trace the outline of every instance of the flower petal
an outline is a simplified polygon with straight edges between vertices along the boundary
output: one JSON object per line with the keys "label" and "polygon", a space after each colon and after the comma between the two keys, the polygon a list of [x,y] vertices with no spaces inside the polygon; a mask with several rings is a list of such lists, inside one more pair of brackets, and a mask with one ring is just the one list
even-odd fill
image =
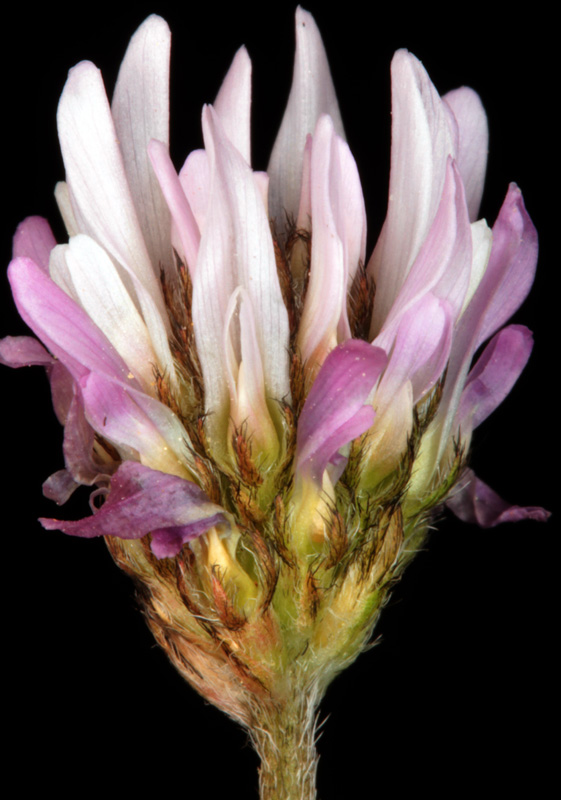
{"label": "flower petal", "polygon": [[215,100],[213,106],[221,121],[227,136],[244,158],[248,164],[251,164],[251,144],[250,140],[251,108],[251,61],[245,47],[241,47],[237,52]]}
{"label": "flower petal", "polygon": [[161,142],[154,139],[148,144],[148,152],[153,168],[170,211],[178,233],[182,247],[182,251],[192,279],[195,271],[200,240],[200,232],[194,215],[169,155],[167,146]]}
{"label": "flower petal", "polygon": [[454,339],[443,393],[433,425],[439,428],[438,445],[434,452],[437,463],[447,448],[457,410],[473,356],[480,344],[500,328],[519,306],[528,293],[534,277],[537,258],[537,236],[533,225],[525,209],[520,191],[515,185],[511,184],[497,221],[493,227],[493,242],[488,266],[469,304],[461,316]]}
{"label": "flower petal", "polygon": [[143,463],[155,469],[159,469],[181,477],[189,477],[188,467],[192,459],[188,446],[188,434],[174,413],[159,401],[118,381],[99,374],[91,374],[82,379],[80,385],[87,420],[98,433],[120,448],[132,449],[138,452]]}
{"label": "flower petal", "polygon": [[[331,118],[323,114],[318,121],[312,142],[309,168],[304,168],[304,182],[310,184],[310,209],[312,221],[312,241],[310,271],[298,339],[303,359],[311,369],[319,367],[332,347],[352,337],[347,314],[347,299],[348,291],[360,262],[364,263],[366,238],[366,217],[358,170],[347,144],[336,135]],[[300,214],[306,202],[302,196],[300,207]]]}
{"label": "flower petal", "polygon": [[169,145],[169,75],[171,35],[167,24],[160,16],[150,15],[133,35],[121,64],[112,102],[111,108],[126,175],[151,263],[159,269],[162,265],[168,272],[173,266],[170,239],[170,215],[147,155],[148,144],[152,138]]}
{"label": "flower petal", "polygon": [[9,336],[0,340],[0,363],[13,368],[36,365],[47,366],[54,364],[54,359],[41,344],[37,339],[27,336],[19,336],[15,337]]}
{"label": "flower petal", "polygon": [[8,274],[17,308],[22,318],[56,357],[60,359],[76,380],[91,370],[131,383],[130,370],[107,339],[83,310],[30,259],[18,258],[10,263]]}
{"label": "flower petal", "polygon": [[359,340],[350,340],[331,351],[325,360],[308,395],[299,419],[295,470],[299,479],[307,478],[321,487],[324,470],[340,449],[370,428],[374,420],[374,412],[371,406],[365,404],[387,362],[385,351]]}
{"label": "flower petal", "polygon": [[477,221],[484,186],[488,149],[488,127],[486,114],[478,94],[468,87],[463,87],[444,94],[443,99],[451,109],[458,124],[459,140],[456,157],[459,168],[465,188],[470,221]]}
{"label": "flower petal", "polygon": [[36,215],[25,219],[16,230],[13,241],[13,258],[26,257],[35,262],[44,272],[48,273],[50,252],[56,245],[56,240],[47,220]]}
{"label": "flower petal", "polygon": [[488,266],[473,305],[468,311],[469,315],[481,314],[481,325],[477,339],[476,348],[500,328],[520,306],[528,294],[534,280],[538,254],[538,239],[536,230],[526,210],[520,189],[513,182],[509,187],[506,197],[493,228],[493,242]]}
{"label": "flower petal", "polygon": [[71,238],[69,245],[65,247],[65,258],[77,301],[87,313],[90,318],[105,335],[146,390],[150,391],[154,384],[154,368],[157,362],[146,326],[113,263],[106,253],[95,241],[83,234]]}
{"label": "flower petal", "polygon": [[60,100],[57,116],[60,142],[72,203],[81,232],[86,233],[105,248],[120,264],[134,274],[155,302],[162,319],[167,319],[159,282],[151,262],[134,205],[114,125],[100,72],[90,62],[82,62],[71,70]]}
{"label": "flower petal", "polygon": [[523,325],[511,325],[498,332],[491,340],[469,374],[462,395],[455,425],[463,434],[469,432],[483,422],[506,397],[510,392],[527,363],[533,346],[532,332]]}
{"label": "flower petal", "polygon": [[220,121],[212,108],[207,107],[202,118],[205,141],[212,167],[212,184],[209,210],[201,242],[193,292],[193,318],[198,351],[205,382],[205,401],[209,428],[215,430],[227,423],[228,389],[225,372],[223,338],[228,302],[236,286],[245,287],[254,310],[256,333],[263,364],[267,397],[271,400],[279,400],[289,395],[288,342],[288,317],[280,289],[269,225],[261,197],[249,166],[224,133]]}
{"label": "flower petal", "polygon": [[318,28],[310,13],[298,7],[296,13],[296,50],[292,85],[286,110],[275,142],[267,171],[271,179],[269,201],[270,216],[276,221],[278,230],[283,231],[286,217],[296,219],[300,202],[303,156],[306,136],[312,133],[321,114],[328,114],[332,119],[336,132],[344,139],[344,131],[327,58]]}
{"label": "flower petal", "polygon": [[392,138],[389,201],[385,223],[368,266],[377,287],[374,305],[372,336],[379,332],[431,226],[439,205],[443,189],[448,155],[454,155],[454,142],[447,111],[421,63],[407,51],[399,50],[392,60]]}
{"label": "flower petal", "polygon": [[65,521],[40,518],[41,525],[48,530],[61,530],[68,534],[86,538],[109,535],[125,539],[138,539],[152,532],[158,532],[152,543],[153,552],[160,558],[177,555],[184,543],[199,536],[215,525],[226,522],[223,510],[210,502],[202,490],[193,482],[157,471],[135,462],[125,461],[111,479],[111,490],[105,503],[93,516],[77,521]]}
{"label": "flower petal", "polygon": [[203,233],[209,203],[210,189],[210,168],[208,156],[205,150],[200,149],[191,152],[187,158],[179,174],[180,182],[196,220],[200,232]]}
{"label": "flower petal", "polygon": [[446,506],[458,517],[463,521],[477,524],[484,528],[489,528],[505,522],[514,522],[527,519],[544,522],[551,516],[550,512],[540,507],[522,507],[510,504],[501,498],[470,470],[466,470],[454,493],[446,502]]}
{"label": "flower petal", "polygon": [[424,295],[431,293],[449,304],[454,323],[459,317],[470,282],[472,255],[472,236],[461,178],[453,160],[448,158],[445,181],[437,212],[420,250],[411,267],[383,325],[382,336],[399,321],[400,317],[416,304]]}

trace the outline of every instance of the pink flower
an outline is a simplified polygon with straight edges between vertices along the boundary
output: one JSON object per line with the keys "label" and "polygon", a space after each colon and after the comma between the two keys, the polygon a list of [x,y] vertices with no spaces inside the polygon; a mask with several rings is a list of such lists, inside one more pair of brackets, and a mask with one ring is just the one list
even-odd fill
{"label": "pink flower", "polygon": [[[110,107],[98,68],[84,61],[71,70],[58,107],[58,129],[67,178],[55,191],[70,241],[57,245],[45,219],[28,217],[17,230],[9,275],[18,311],[38,338],[3,339],[0,354],[8,365],[42,364],[50,373],[56,410],[65,428],[65,469],[48,479],[44,492],[62,503],[78,484],[97,485],[107,501],[93,517],[72,523],[43,519],[43,525],[80,536],[107,535],[133,539],[149,534],[157,557],[177,555],[185,543],[217,526],[222,537],[236,537],[248,511],[228,486],[246,486],[262,516],[281,495],[293,520],[299,518],[298,538],[318,540],[327,507],[342,502],[338,483],[362,499],[397,496],[405,518],[415,519],[446,501],[459,516],[487,525],[524,516],[546,519],[543,509],[510,507],[464,469],[472,432],[505,397],[529,359],[532,336],[523,326],[504,326],[531,289],[537,257],[537,237],[518,188],[511,184],[493,229],[477,218],[486,169],[487,123],[480,99],[466,87],[440,97],[420,62],[407,51],[397,51],[392,64],[392,145],[389,201],[386,219],[373,253],[367,258],[365,209],[358,169],[347,145],[322,40],[311,16],[300,8],[296,14],[297,46],[292,91],[266,174],[252,171],[250,152],[251,63],[244,47],[238,52],[213,105],[202,110],[204,149],[191,152],[177,174],[168,154],[169,29],[160,17],[150,16],[130,41]],[[476,364],[474,353],[490,340]]]}

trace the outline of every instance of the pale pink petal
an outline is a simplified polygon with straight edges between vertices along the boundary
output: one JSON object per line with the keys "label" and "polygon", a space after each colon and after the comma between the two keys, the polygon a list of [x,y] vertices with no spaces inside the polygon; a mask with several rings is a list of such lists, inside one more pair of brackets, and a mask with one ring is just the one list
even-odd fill
{"label": "pale pink petal", "polygon": [[54,359],[41,344],[37,339],[27,336],[19,336],[15,337],[9,336],[0,340],[0,363],[15,368],[26,366],[39,365],[44,367],[54,364]]}
{"label": "pale pink petal", "polygon": [[151,262],[158,270],[161,266],[168,270],[173,266],[170,239],[171,218],[168,209],[148,159],[147,148],[151,139],[156,139],[169,146],[169,75],[171,35],[167,23],[160,17],[152,14],[139,28],[132,38],[120,67],[111,107],[127,180]]}
{"label": "pale pink petal", "polygon": [[18,227],[13,239],[13,258],[26,257],[35,262],[44,272],[48,273],[50,252],[56,245],[56,240],[47,220],[36,215],[25,219]]}
{"label": "pale pink petal", "polygon": [[103,249],[93,240],[82,234],[71,239],[65,251],[65,257],[76,298],[89,317],[105,335],[146,390],[150,391],[154,384],[154,371],[157,361],[146,326],[133,301],[126,289],[113,263]]}
{"label": "pale pink petal", "polygon": [[70,408],[75,395],[75,390],[76,386],[75,381],[68,369],[61,361],[57,360],[48,371],[53,407],[58,420],[62,425],[66,424]]}
{"label": "pale pink petal", "polygon": [[383,229],[368,266],[377,286],[373,316],[372,337],[379,332],[411,267],[419,252],[436,214],[443,190],[448,156],[453,154],[453,137],[446,111],[422,64],[407,51],[399,50],[392,60],[392,138],[390,184],[388,210]]}
{"label": "pale pink petal", "polygon": [[298,341],[304,362],[311,368],[320,366],[327,355],[337,344],[337,327],[347,300],[347,287],[345,269],[344,246],[338,232],[332,204],[332,196],[340,188],[340,173],[332,169],[334,142],[333,124],[329,116],[322,116],[318,122],[313,138],[310,170],[311,182],[312,248],[310,270],[305,302],[298,335]]}
{"label": "pale pink petal", "polygon": [[[347,314],[347,295],[359,263],[364,263],[366,236],[366,217],[361,186],[355,162],[346,143],[336,135],[331,118],[323,114],[318,121],[311,145],[310,162],[305,171],[304,187],[309,182],[312,235],[311,263],[304,307],[299,332],[299,344],[303,359],[313,368],[319,366],[329,351],[337,344],[352,337]],[[299,205],[303,212],[306,202],[304,194]]]}
{"label": "pale pink petal", "polygon": [[217,116],[209,106],[202,117],[206,148],[212,165],[212,186],[209,210],[201,242],[193,292],[193,319],[199,355],[205,381],[205,401],[207,410],[215,416],[208,418],[209,427],[224,424],[228,398],[228,390],[224,375],[223,334],[228,301],[237,285],[244,287],[248,293],[255,315],[256,334],[264,368],[267,396],[273,401],[289,396],[288,363],[288,319],[279,284],[273,247],[268,220],[250,168],[226,136]]}
{"label": "pale pink petal", "polygon": [[512,183],[493,229],[493,243],[487,268],[469,304],[462,315],[455,336],[447,372],[446,380],[435,423],[440,428],[437,461],[442,457],[447,446],[465,382],[473,356],[480,344],[505,323],[525,298],[533,281],[537,258],[537,236],[533,225],[524,207],[522,196],[518,188]]}
{"label": "pale pink petal", "polygon": [[88,538],[108,535],[126,539],[137,539],[153,532],[152,549],[158,558],[171,557],[178,554],[184,543],[201,535],[215,525],[226,522],[223,509],[211,503],[206,495],[195,483],[151,469],[136,462],[126,461],[119,468],[111,480],[111,489],[105,503],[93,516],[77,521],[65,521],[40,518],[41,525],[48,530],[60,530],[68,534]]}
{"label": "pale pink petal", "polygon": [[459,134],[459,141],[456,153],[456,158],[465,188],[468,208],[471,222],[477,220],[484,186],[488,151],[488,129],[487,118],[479,96],[471,89],[467,87],[462,87],[444,95],[443,99],[450,107],[458,124]]}
{"label": "pale pink petal", "polygon": [[271,217],[276,221],[278,230],[283,232],[286,218],[296,219],[300,200],[303,153],[307,135],[313,133],[319,118],[322,114],[327,114],[332,118],[336,132],[344,138],[344,130],[326,55],[319,31],[310,13],[298,7],[296,14],[296,49],[292,87],[287,106],[273,150],[267,171],[271,178],[269,204]]}
{"label": "pale pink petal", "polygon": [[56,184],[54,193],[58,209],[69,237],[77,235],[80,231],[79,225],[73,208],[68,185],[66,181],[60,181]]}
{"label": "pale pink petal", "polygon": [[75,481],[81,484],[88,485],[95,483],[100,474],[113,471],[108,461],[102,465],[94,455],[95,433],[93,429],[86,419],[82,398],[80,394],[75,391],[65,422],[63,447],[66,469]]}
{"label": "pale pink petal", "polygon": [[236,54],[213,105],[222,123],[225,133],[247,162],[251,165],[251,144],[250,140],[251,106],[251,62],[245,47],[241,47]]}
{"label": "pale pink petal", "polygon": [[428,293],[401,316],[395,330],[393,328],[383,332],[372,343],[389,353],[389,364],[374,396],[374,407],[381,411],[393,403],[393,398],[401,391],[401,387],[408,381],[412,383],[413,390],[412,399],[413,404],[417,403],[434,385],[442,373],[450,352],[453,322],[451,309],[447,302]]}
{"label": "pale pink petal", "polygon": [[268,409],[263,367],[254,314],[249,296],[245,289],[238,287],[230,299],[225,320],[225,360],[231,400],[230,415],[235,427],[245,426],[247,438],[251,440],[253,455],[263,454],[272,458],[276,457],[278,450],[278,438]]}
{"label": "pale pink petal", "polygon": [[448,158],[445,181],[437,212],[423,244],[390,310],[383,327],[384,331],[395,324],[406,311],[413,306],[429,291],[449,304],[454,322],[459,317],[470,282],[472,255],[472,236],[461,178],[453,160]]}
{"label": "pale pink petal", "polygon": [[510,504],[502,499],[488,486],[475,475],[472,470],[466,470],[463,477],[457,486],[453,494],[446,502],[447,507],[458,517],[463,521],[477,524],[485,528],[489,528],[505,522],[514,522],[529,519],[536,521],[544,522],[552,515],[548,511],[540,507],[522,507]]}
{"label": "pale pink petal", "polygon": [[520,189],[513,182],[509,187],[506,197],[493,228],[493,242],[488,266],[472,305],[468,311],[470,316],[483,311],[476,346],[477,347],[504,325],[528,295],[534,279],[538,254],[538,239],[536,230],[526,210]]}
{"label": "pale pink petal", "polygon": [[117,446],[137,451],[144,464],[183,477],[187,476],[187,468],[192,459],[188,446],[188,435],[179,420],[169,408],[153,398],[104,375],[91,373],[80,381],[80,386],[87,420],[96,431]]}
{"label": "pale pink petal", "polygon": [[156,275],[159,266],[151,263],[135,208],[102,79],[96,67],[88,62],[82,62],[71,70],[60,100],[57,116],[60,142],[72,203],[81,232],[87,233],[107,250],[121,265],[134,274],[153,299],[162,319],[167,319],[159,281]]}
{"label": "pale pink petal", "polygon": [[200,234],[198,226],[169,155],[167,147],[162,143],[153,139],[148,146],[149,157],[174,221],[181,243],[184,256],[192,279],[195,272],[200,240]]}
{"label": "pale pink petal", "polygon": [[302,230],[311,231],[311,217],[312,213],[311,202],[311,158],[313,143],[313,137],[309,133],[306,138],[306,143],[304,148],[301,184],[301,191],[297,218],[296,223],[297,229]]}
{"label": "pale pink petal", "polygon": [[201,234],[203,230],[209,205],[210,185],[210,167],[207,153],[202,149],[191,152],[179,174],[180,182],[196,220]]}
{"label": "pale pink petal", "polygon": [[62,505],[66,503],[80,484],[75,481],[66,469],[62,469],[52,474],[42,485],[43,495],[47,498],[53,501],[59,505]]}
{"label": "pale pink petal", "polygon": [[340,449],[369,429],[374,421],[373,407],[365,404],[387,362],[386,354],[380,349],[358,340],[350,340],[331,351],[322,366],[309,393],[299,418],[296,460],[297,479],[308,479],[321,487],[324,471]]}
{"label": "pale pink petal", "polygon": [[511,325],[498,332],[491,340],[469,374],[462,394],[455,427],[461,430],[462,434],[476,428],[508,395],[527,363],[533,346],[533,339],[531,331],[523,325]]}
{"label": "pale pink petal", "polygon": [[62,361],[76,380],[92,370],[131,383],[135,383],[127,366],[107,339],[83,310],[70,298],[30,259],[20,258],[11,262],[8,273],[16,305],[22,318],[53,354]]}

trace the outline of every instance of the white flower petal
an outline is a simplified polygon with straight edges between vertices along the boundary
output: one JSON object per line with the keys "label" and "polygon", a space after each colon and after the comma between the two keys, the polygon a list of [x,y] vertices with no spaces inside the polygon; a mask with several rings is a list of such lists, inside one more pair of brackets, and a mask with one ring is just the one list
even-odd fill
{"label": "white flower petal", "polygon": [[73,284],[77,300],[100,330],[104,333],[148,393],[152,394],[154,390],[154,369],[156,359],[145,324],[110,258],[100,246],[87,236],[82,234],[72,238],[65,252],[65,256],[69,274]]}
{"label": "white flower petal", "polygon": [[488,129],[487,118],[479,96],[471,89],[467,87],[462,87],[444,95],[443,99],[450,107],[458,124],[459,140],[456,157],[465,188],[470,218],[472,222],[477,220],[484,186],[488,151]]}
{"label": "white flower petal", "polygon": [[421,63],[407,51],[399,50],[392,60],[392,139],[390,185],[387,216],[380,236],[368,266],[377,286],[373,315],[372,336],[379,331],[420,249],[434,219],[442,194],[448,156],[453,154],[453,137],[446,109]]}
{"label": "white flower petal", "polygon": [[109,106],[100,72],[90,62],[82,62],[71,70],[60,101],[57,116],[60,141],[71,199],[80,231],[88,234],[142,283],[158,309],[162,320],[166,320],[166,314],[158,278],[149,257],[134,206]]}
{"label": "white flower petal", "polygon": [[152,15],[141,25],[132,38],[120,68],[111,107],[127,179],[151,262],[157,270],[162,266],[168,270],[173,266],[170,243],[170,214],[147,156],[147,147],[151,139],[156,139],[169,146],[169,69],[171,36],[167,23],[160,17]]}
{"label": "white flower petal", "polygon": [[227,136],[249,164],[251,164],[250,120],[251,104],[251,62],[245,47],[241,47],[236,54],[217,96],[214,103],[214,109],[220,118]]}
{"label": "white flower petal", "polygon": [[271,180],[270,186],[269,205],[271,217],[276,220],[279,232],[283,230],[286,216],[296,219],[300,201],[303,155],[307,135],[313,133],[319,117],[324,114],[331,116],[336,132],[344,138],[344,131],[327,58],[319,30],[311,14],[299,7],[296,12],[296,49],[292,87],[287,106],[273,150],[267,171]]}
{"label": "white flower petal", "polygon": [[205,400],[210,428],[214,430],[225,424],[228,404],[228,390],[224,363],[223,334],[229,300],[235,288],[242,286],[247,291],[254,311],[256,331],[264,369],[267,395],[271,400],[279,400],[289,395],[288,364],[288,320],[279,285],[272,241],[263,203],[250,168],[227,137],[215,112],[208,106],[203,115],[203,128],[212,171],[210,204],[200,248],[193,292],[193,319],[199,355],[205,381]]}

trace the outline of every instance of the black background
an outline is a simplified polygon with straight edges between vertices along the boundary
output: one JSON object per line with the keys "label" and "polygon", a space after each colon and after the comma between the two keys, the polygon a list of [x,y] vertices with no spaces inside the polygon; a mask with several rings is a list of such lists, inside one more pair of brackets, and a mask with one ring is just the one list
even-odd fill
{"label": "black background", "polygon": [[[256,761],[244,733],[185,685],[154,644],[136,608],[131,583],[113,565],[102,541],[83,541],[43,531],[35,520],[58,512],[41,494],[41,481],[62,466],[61,432],[52,412],[46,380],[39,369],[2,372],[3,624],[8,769],[25,794],[49,789],[79,797],[87,789],[194,798],[256,798]],[[328,718],[320,744],[319,796],[324,800],[429,792],[453,798],[463,790],[505,796],[516,786],[521,796],[543,796],[552,753],[548,731],[552,719],[553,605],[557,569],[552,546],[558,525],[555,516],[548,525],[526,522],[486,531],[446,518],[395,592],[378,628],[383,641],[334,682],[321,709]],[[511,179],[520,185],[540,235],[541,255],[534,290],[514,319],[535,331],[535,352],[518,385],[497,413],[477,431],[472,462],[479,474],[503,496],[520,504],[553,506],[558,403],[553,374],[559,360],[557,335],[558,205],[551,205],[558,123],[553,118],[555,42],[538,3],[528,7],[524,16],[493,17],[493,5],[437,10],[399,5],[367,12],[353,1],[329,9],[321,2],[308,2],[324,36],[349,142],[359,166],[369,215],[369,250],[385,214],[390,130],[389,67],[393,51],[403,45],[420,57],[441,93],[464,83],[478,90],[488,111],[491,131],[489,171],[482,213],[492,223]],[[238,45],[246,44],[254,64],[253,167],[264,170],[289,90],[294,46],[293,5],[190,5],[181,10],[154,0],[126,11],[120,4],[95,3],[86,13],[61,5],[31,12],[22,5],[7,12],[2,50],[4,135],[2,261],[9,262],[11,237],[18,222],[30,213],[47,216],[64,239],[51,190],[64,173],[56,139],[55,110],[68,68],[86,57],[102,68],[110,90],[130,35],[151,11],[164,15],[172,28],[172,155],[178,166],[190,150],[201,145],[200,107],[213,99]],[[2,335],[25,333],[2,277]],[[85,493],[60,512],[72,519],[85,515],[87,502]]]}

